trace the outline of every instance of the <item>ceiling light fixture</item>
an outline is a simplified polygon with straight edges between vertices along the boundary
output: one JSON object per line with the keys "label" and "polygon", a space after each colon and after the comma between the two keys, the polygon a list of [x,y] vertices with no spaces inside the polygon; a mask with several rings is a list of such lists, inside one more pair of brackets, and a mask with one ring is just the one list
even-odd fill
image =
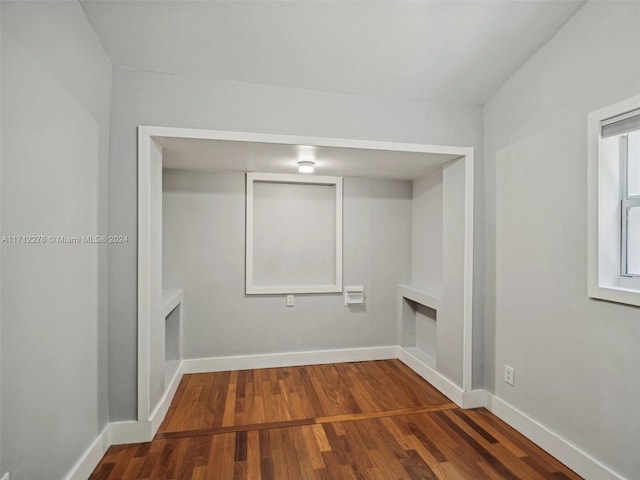
{"label": "ceiling light fixture", "polygon": [[313,173],[314,171],[315,162],[310,160],[300,160],[302,161],[298,161],[298,172],[301,173]]}
{"label": "ceiling light fixture", "polygon": [[309,174],[314,172],[315,162],[315,146],[297,145],[298,155],[298,173],[304,173]]}

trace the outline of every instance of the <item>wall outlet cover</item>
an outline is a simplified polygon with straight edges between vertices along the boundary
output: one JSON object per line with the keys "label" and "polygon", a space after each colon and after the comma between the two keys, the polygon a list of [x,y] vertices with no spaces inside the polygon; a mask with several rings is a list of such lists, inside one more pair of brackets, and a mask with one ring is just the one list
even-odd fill
{"label": "wall outlet cover", "polygon": [[508,384],[513,386],[514,384],[514,368],[510,366],[505,364],[504,377],[504,382]]}

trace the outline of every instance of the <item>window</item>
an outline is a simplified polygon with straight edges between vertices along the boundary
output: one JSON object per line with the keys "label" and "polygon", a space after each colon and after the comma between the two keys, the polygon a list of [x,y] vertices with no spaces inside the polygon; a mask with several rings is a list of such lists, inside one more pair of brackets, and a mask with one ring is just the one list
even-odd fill
{"label": "window", "polygon": [[589,297],[640,306],[640,96],[589,114]]}
{"label": "window", "polygon": [[[640,276],[640,130],[637,129],[628,133],[619,135],[621,167],[621,274],[628,276]],[[640,111],[637,116],[640,118]]]}

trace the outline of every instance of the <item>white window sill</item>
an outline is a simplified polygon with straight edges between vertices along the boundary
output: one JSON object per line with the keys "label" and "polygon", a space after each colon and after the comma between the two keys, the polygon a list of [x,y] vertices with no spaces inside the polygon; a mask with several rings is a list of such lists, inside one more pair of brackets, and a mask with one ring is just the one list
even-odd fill
{"label": "white window sill", "polygon": [[[590,298],[635,306],[640,306],[640,288],[633,287],[629,285],[601,285],[590,288],[589,295]],[[626,280],[639,280],[635,278],[631,279],[623,278],[621,282],[622,283]]]}

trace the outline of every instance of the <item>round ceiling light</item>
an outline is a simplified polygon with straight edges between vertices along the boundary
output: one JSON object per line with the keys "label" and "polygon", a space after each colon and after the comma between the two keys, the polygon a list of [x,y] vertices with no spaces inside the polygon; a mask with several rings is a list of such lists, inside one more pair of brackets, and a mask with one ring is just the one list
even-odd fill
{"label": "round ceiling light", "polygon": [[312,173],[314,172],[315,162],[310,160],[302,160],[297,162],[298,164],[298,172],[301,173]]}

